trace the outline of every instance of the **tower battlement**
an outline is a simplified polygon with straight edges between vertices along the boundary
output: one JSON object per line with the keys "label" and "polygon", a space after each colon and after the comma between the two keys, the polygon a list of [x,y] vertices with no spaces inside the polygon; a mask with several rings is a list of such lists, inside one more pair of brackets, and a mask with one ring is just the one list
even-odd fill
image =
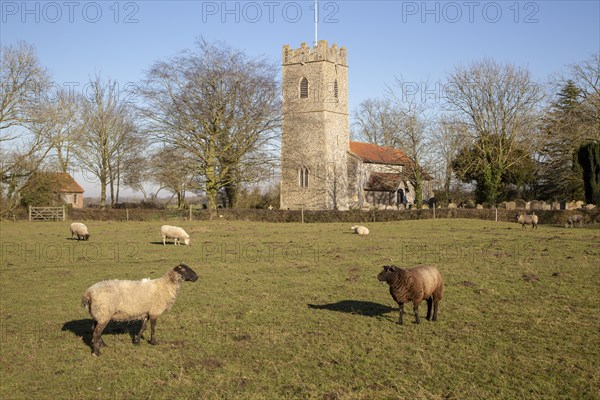
{"label": "tower battlement", "polygon": [[304,41],[298,49],[291,49],[289,45],[283,45],[282,56],[283,65],[321,61],[328,61],[338,65],[347,66],[347,51],[345,47],[338,48],[337,44],[333,44],[333,46],[329,48],[327,40],[319,40],[317,45],[311,48]]}

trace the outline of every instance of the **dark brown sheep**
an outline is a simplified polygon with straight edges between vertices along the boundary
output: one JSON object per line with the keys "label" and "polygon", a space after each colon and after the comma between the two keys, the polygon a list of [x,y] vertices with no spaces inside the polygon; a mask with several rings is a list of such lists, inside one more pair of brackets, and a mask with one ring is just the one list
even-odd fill
{"label": "dark brown sheep", "polygon": [[[399,304],[399,324],[403,324],[404,303],[412,301],[416,320],[415,323],[420,324],[418,312],[418,308],[422,300],[426,300],[428,307],[426,320],[437,321],[438,302],[443,298],[444,285],[442,277],[438,270],[432,266],[422,265],[409,269],[405,269],[394,266],[384,266],[382,271],[377,276],[378,280],[388,283],[391,296]],[[432,314],[432,305],[433,307],[433,317]]]}

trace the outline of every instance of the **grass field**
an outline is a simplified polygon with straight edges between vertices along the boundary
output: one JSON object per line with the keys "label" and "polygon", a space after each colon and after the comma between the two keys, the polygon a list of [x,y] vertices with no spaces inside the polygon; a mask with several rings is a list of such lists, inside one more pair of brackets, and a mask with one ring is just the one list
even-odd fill
{"label": "grass field", "polygon": [[[471,220],[429,220],[369,224],[370,236],[351,235],[348,224],[269,224],[221,221],[178,223],[192,236],[192,246],[161,246],[158,223],[89,222],[90,242],[71,241],[67,222],[2,222],[0,280],[0,399],[119,399],[123,398],[280,399],[589,399],[600,397],[600,230],[595,227],[571,229],[541,225],[537,231],[523,230],[517,224]],[[92,357],[89,345],[92,321],[79,302],[85,289],[99,280],[156,278],[182,261],[192,267],[200,277],[196,283],[185,282],[175,305],[157,321],[158,345],[133,346],[128,332],[139,324],[110,324],[103,336],[107,344],[99,358]],[[375,279],[383,264],[407,266],[423,263],[437,265],[447,283],[436,324],[425,320],[415,326],[411,305],[406,307],[405,326],[396,325],[398,312],[385,284]],[[419,309],[424,318],[426,303]]]}

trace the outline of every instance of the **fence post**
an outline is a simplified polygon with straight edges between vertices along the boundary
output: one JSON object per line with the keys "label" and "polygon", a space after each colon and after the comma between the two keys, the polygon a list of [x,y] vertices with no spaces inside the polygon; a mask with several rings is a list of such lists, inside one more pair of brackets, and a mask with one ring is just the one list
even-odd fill
{"label": "fence post", "polygon": [[32,212],[31,205],[28,206],[29,216],[29,221],[32,221]]}
{"label": "fence post", "polygon": [[304,206],[302,206],[301,209],[301,223],[304,223]]}
{"label": "fence post", "polygon": [[126,209],[126,219],[128,222],[129,218],[129,212],[127,207]]}
{"label": "fence post", "polygon": [[66,207],[63,203],[63,210],[62,221],[65,221],[66,219]]}
{"label": "fence post", "polygon": [[498,210],[499,209],[495,208],[495,222],[498,222]]}
{"label": "fence post", "polygon": [[192,221],[192,210],[193,206],[191,203],[189,206],[189,221]]}

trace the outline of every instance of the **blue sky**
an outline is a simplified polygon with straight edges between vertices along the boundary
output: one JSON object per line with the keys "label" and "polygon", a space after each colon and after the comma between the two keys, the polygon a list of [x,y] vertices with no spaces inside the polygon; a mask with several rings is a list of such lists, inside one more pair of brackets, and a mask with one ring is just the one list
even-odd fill
{"label": "blue sky", "polygon": [[[319,0],[318,37],[348,48],[350,111],[366,98],[382,96],[385,86],[399,76],[410,82],[441,82],[455,66],[487,57],[528,68],[536,80],[543,81],[553,74],[563,71],[568,64],[580,62],[600,50],[600,1],[335,1]],[[49,69],[56,84],[81,88],[96,72],[117,81],[123,87],[137,83],[154,61],[171,57],[181,50],[193,47],[195,39],[201,36],[210,41],[221,40],[253,57],[261,55],[279,64],[282,44],[298,47],[301,42],[313,43],[314,37],[313,1],[78,1],[0,1],[0,40],[3,46],[23,39],[35,46],[42,65]]]}

